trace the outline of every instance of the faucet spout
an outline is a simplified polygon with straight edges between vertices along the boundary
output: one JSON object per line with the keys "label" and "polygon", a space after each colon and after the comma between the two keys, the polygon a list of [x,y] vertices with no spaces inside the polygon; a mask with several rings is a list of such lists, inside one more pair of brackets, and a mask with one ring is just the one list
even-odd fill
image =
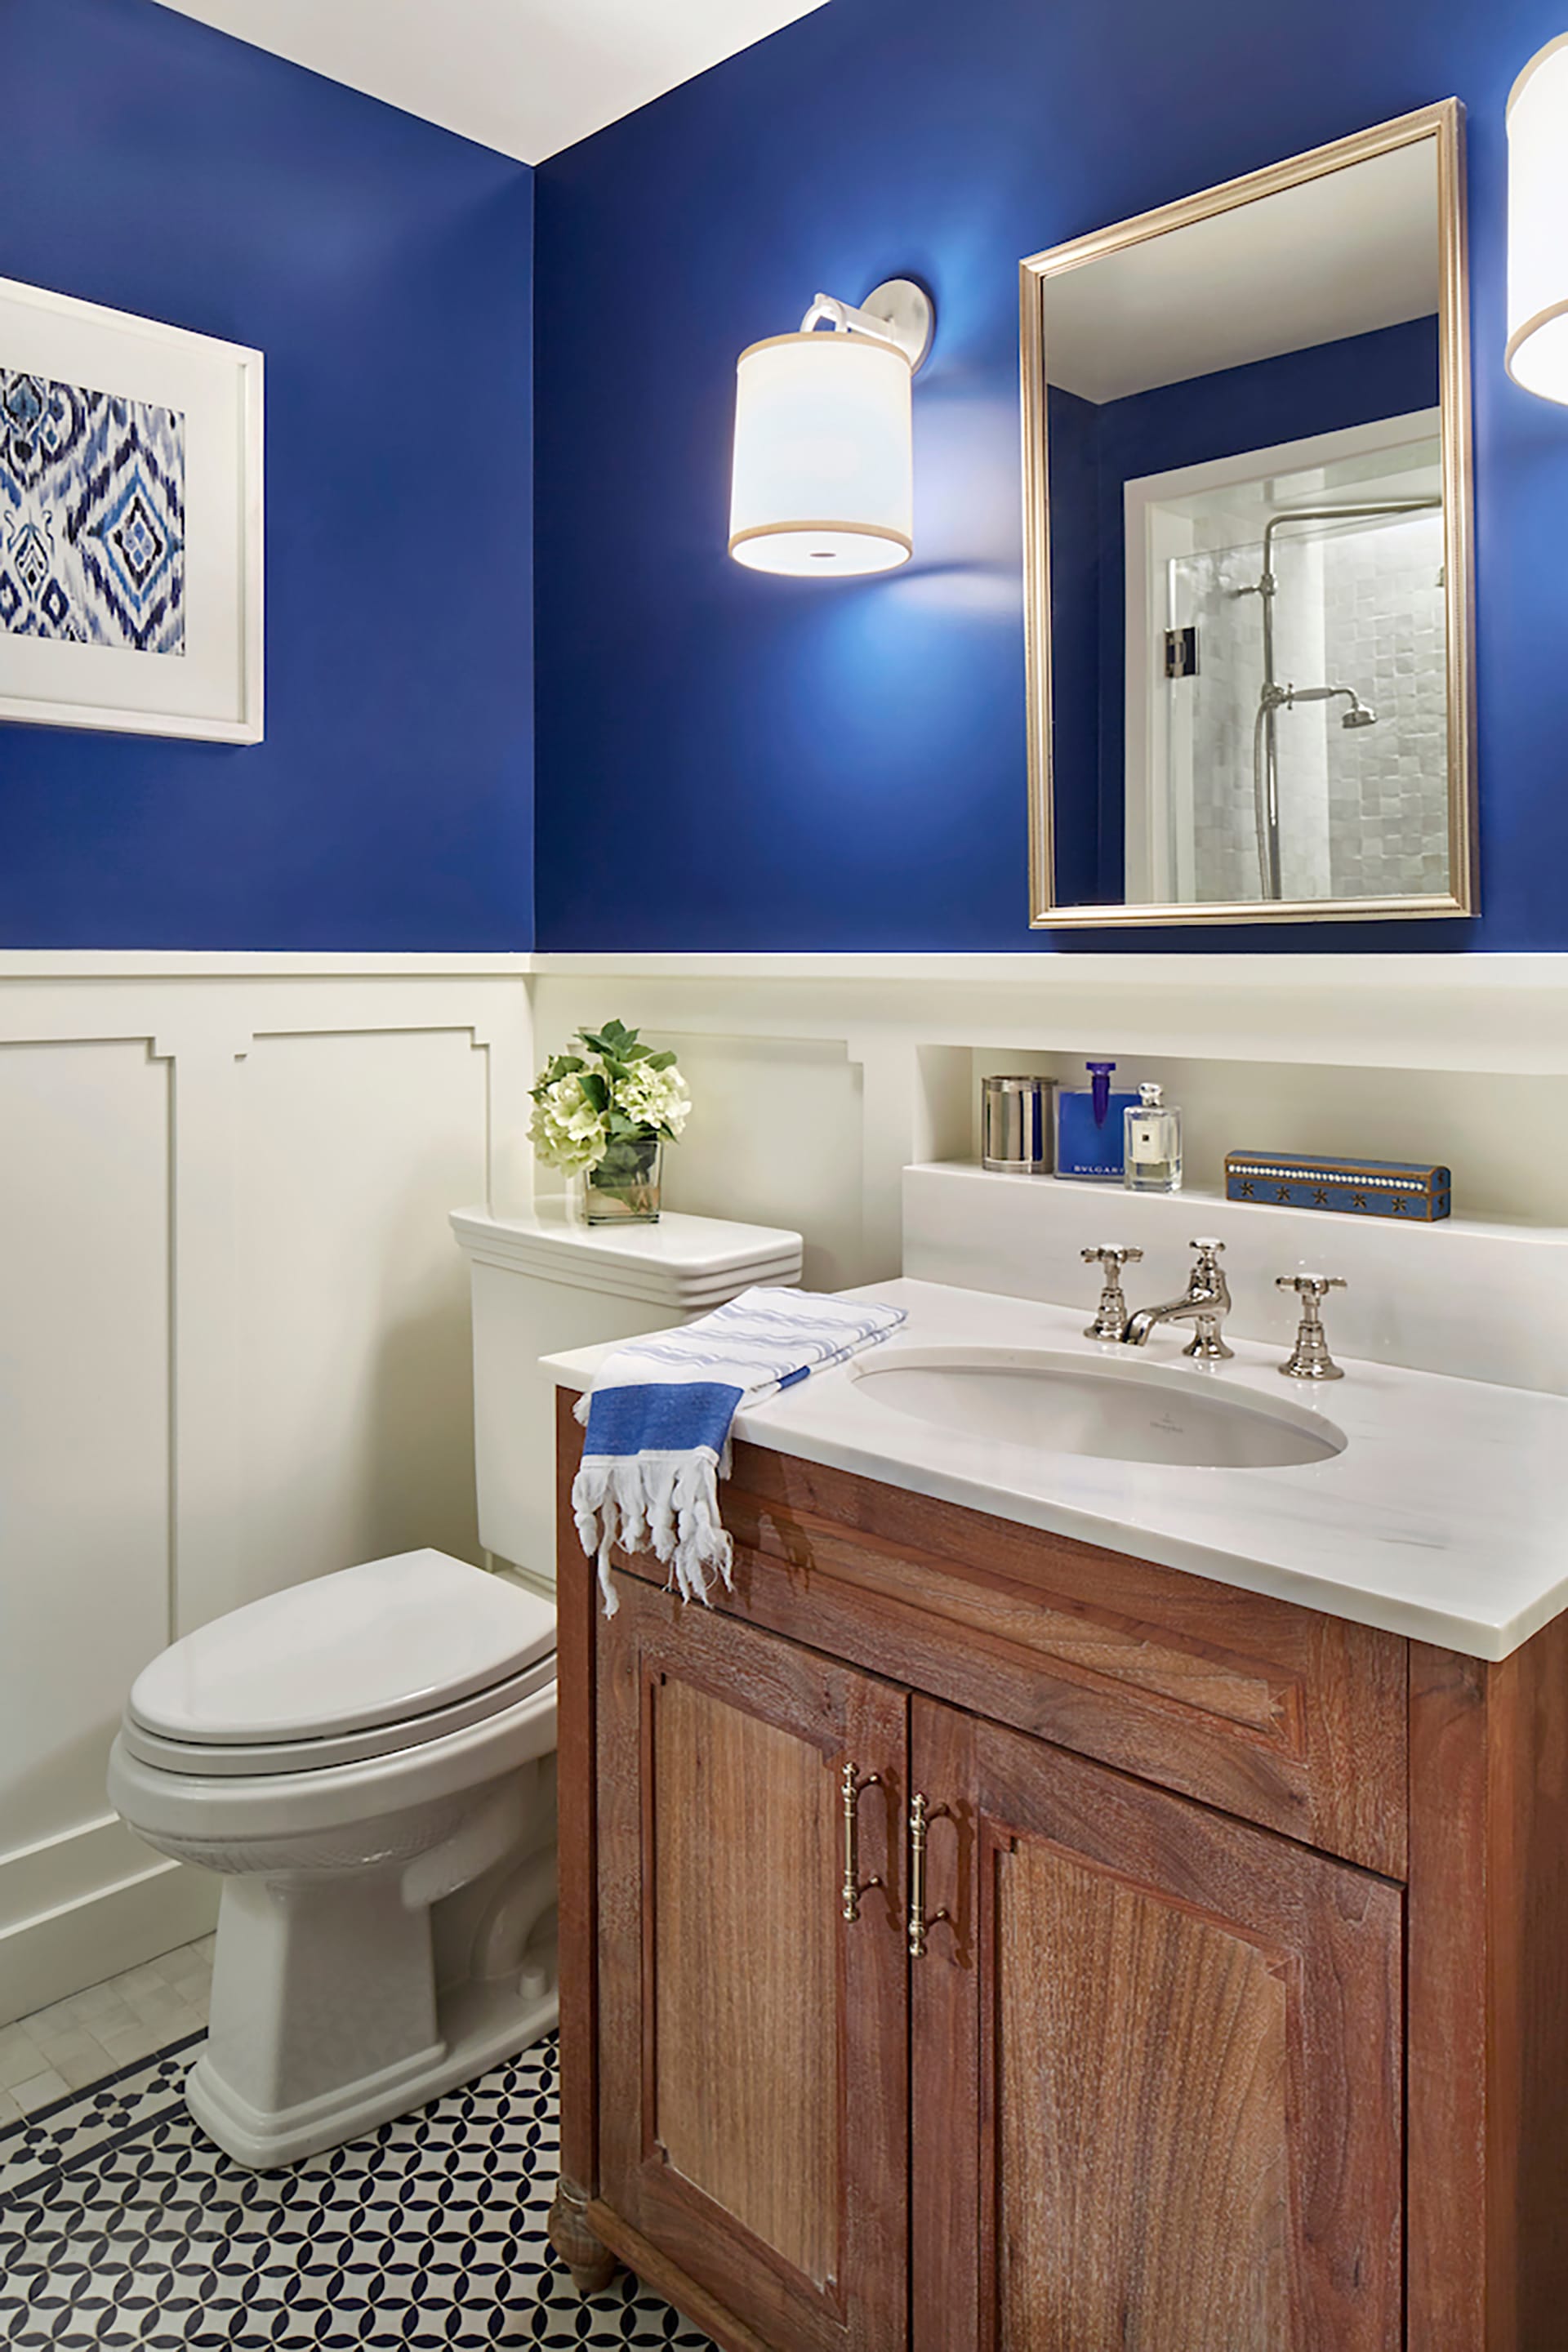
{"label": "faucet spout", "polygon": [[1138,1310],[1129,1318],[1121,1335],[1123,1344],[1140,1348],[1145,1346],[1153,1329],[1161,1323],[1191,1319],[1195,1310],[1184,1294],[1181,1299]]}
{"label": "faucet spout", "polygon": [[1228,1360],[1235,1354],[1222,1338],[1222,1323],[1233,1305],[1226,1279],[1219,1262],[1225,1245],[1217,1240],[1195,1240],[1191,1245],[1197,1253],[1185,1291],[1179,1299],[1138,1310],[1128,1318],[1121,1333],[1122,1344],[1143,1348],[1156,1326],[1168,1322],[1191,1322],[1194,1335],[1184,1352],[1202,1361]]}

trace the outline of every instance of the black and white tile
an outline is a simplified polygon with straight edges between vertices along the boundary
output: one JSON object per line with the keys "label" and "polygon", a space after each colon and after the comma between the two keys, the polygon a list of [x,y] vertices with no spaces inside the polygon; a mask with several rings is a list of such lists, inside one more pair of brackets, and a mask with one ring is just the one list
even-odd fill
{"label": "black and white tile", "polygon": [[543,2231],[558,2168],[556,2051],[553,2037],[452,2095],[354,2143],[273,2175],[251,2174],[225,2158],[195,2127],[181,2092],[197,2035],[0,2130],[0,2341],[13,2352],[267,2352],[267,2347],[320,2347],[321,2352],[437,2352],[437,2347],[668,2347],[670,2352],[714,2352],[709,2341],[621,2273],[608,2294],[584,2305],[550,2252]]}

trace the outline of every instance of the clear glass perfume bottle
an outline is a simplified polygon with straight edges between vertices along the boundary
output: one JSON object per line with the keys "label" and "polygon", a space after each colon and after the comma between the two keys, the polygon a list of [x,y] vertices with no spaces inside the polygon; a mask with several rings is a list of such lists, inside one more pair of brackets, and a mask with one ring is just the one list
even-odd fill
{"label": "clear glass perfume bottle", "polygon": [[1162,1086],[1147,1081],[1140,1086],[1140,1103],[1124,1112],[1124,1184],[1127,1189],[1165,1193],[1180,1192],[1183,1181],[1182,1129],[1180,1109],[1163,1106]]}

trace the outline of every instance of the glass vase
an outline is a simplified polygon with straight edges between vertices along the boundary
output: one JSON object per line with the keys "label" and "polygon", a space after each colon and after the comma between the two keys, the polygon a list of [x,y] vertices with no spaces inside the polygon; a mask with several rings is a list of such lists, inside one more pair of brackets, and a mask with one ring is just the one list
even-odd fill
{"label": "glass vase", "polygon": [[584,1196],[585,1221],[591,1225],[658,1222],[659,1216],[663,1140],[657,1136],[621,1138],[611,1142],[599,1164],[586,1171]]}

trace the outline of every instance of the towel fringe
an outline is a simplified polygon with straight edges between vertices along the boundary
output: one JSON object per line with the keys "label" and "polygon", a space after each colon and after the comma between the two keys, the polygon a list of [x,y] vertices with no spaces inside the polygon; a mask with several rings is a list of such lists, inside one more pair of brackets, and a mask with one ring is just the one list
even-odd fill
{"label": "towel fringe", "polygon": [[731,1448],[727,1443],[722,1460],[707,1446],[688,1452],[585,1458],[578,1471],[571,1495],[576,1527],[585,1554],[595,1559],[605,1617],[614,1616],[619,1606],[610,1564],[611,1550],[649,1551],[669,1570],[666,1589],[678,1590],[682,1599],[709,1604],[713,1574],[731,1589],[734,1542],[721,1520],[716,1482],[730,1474]]}

